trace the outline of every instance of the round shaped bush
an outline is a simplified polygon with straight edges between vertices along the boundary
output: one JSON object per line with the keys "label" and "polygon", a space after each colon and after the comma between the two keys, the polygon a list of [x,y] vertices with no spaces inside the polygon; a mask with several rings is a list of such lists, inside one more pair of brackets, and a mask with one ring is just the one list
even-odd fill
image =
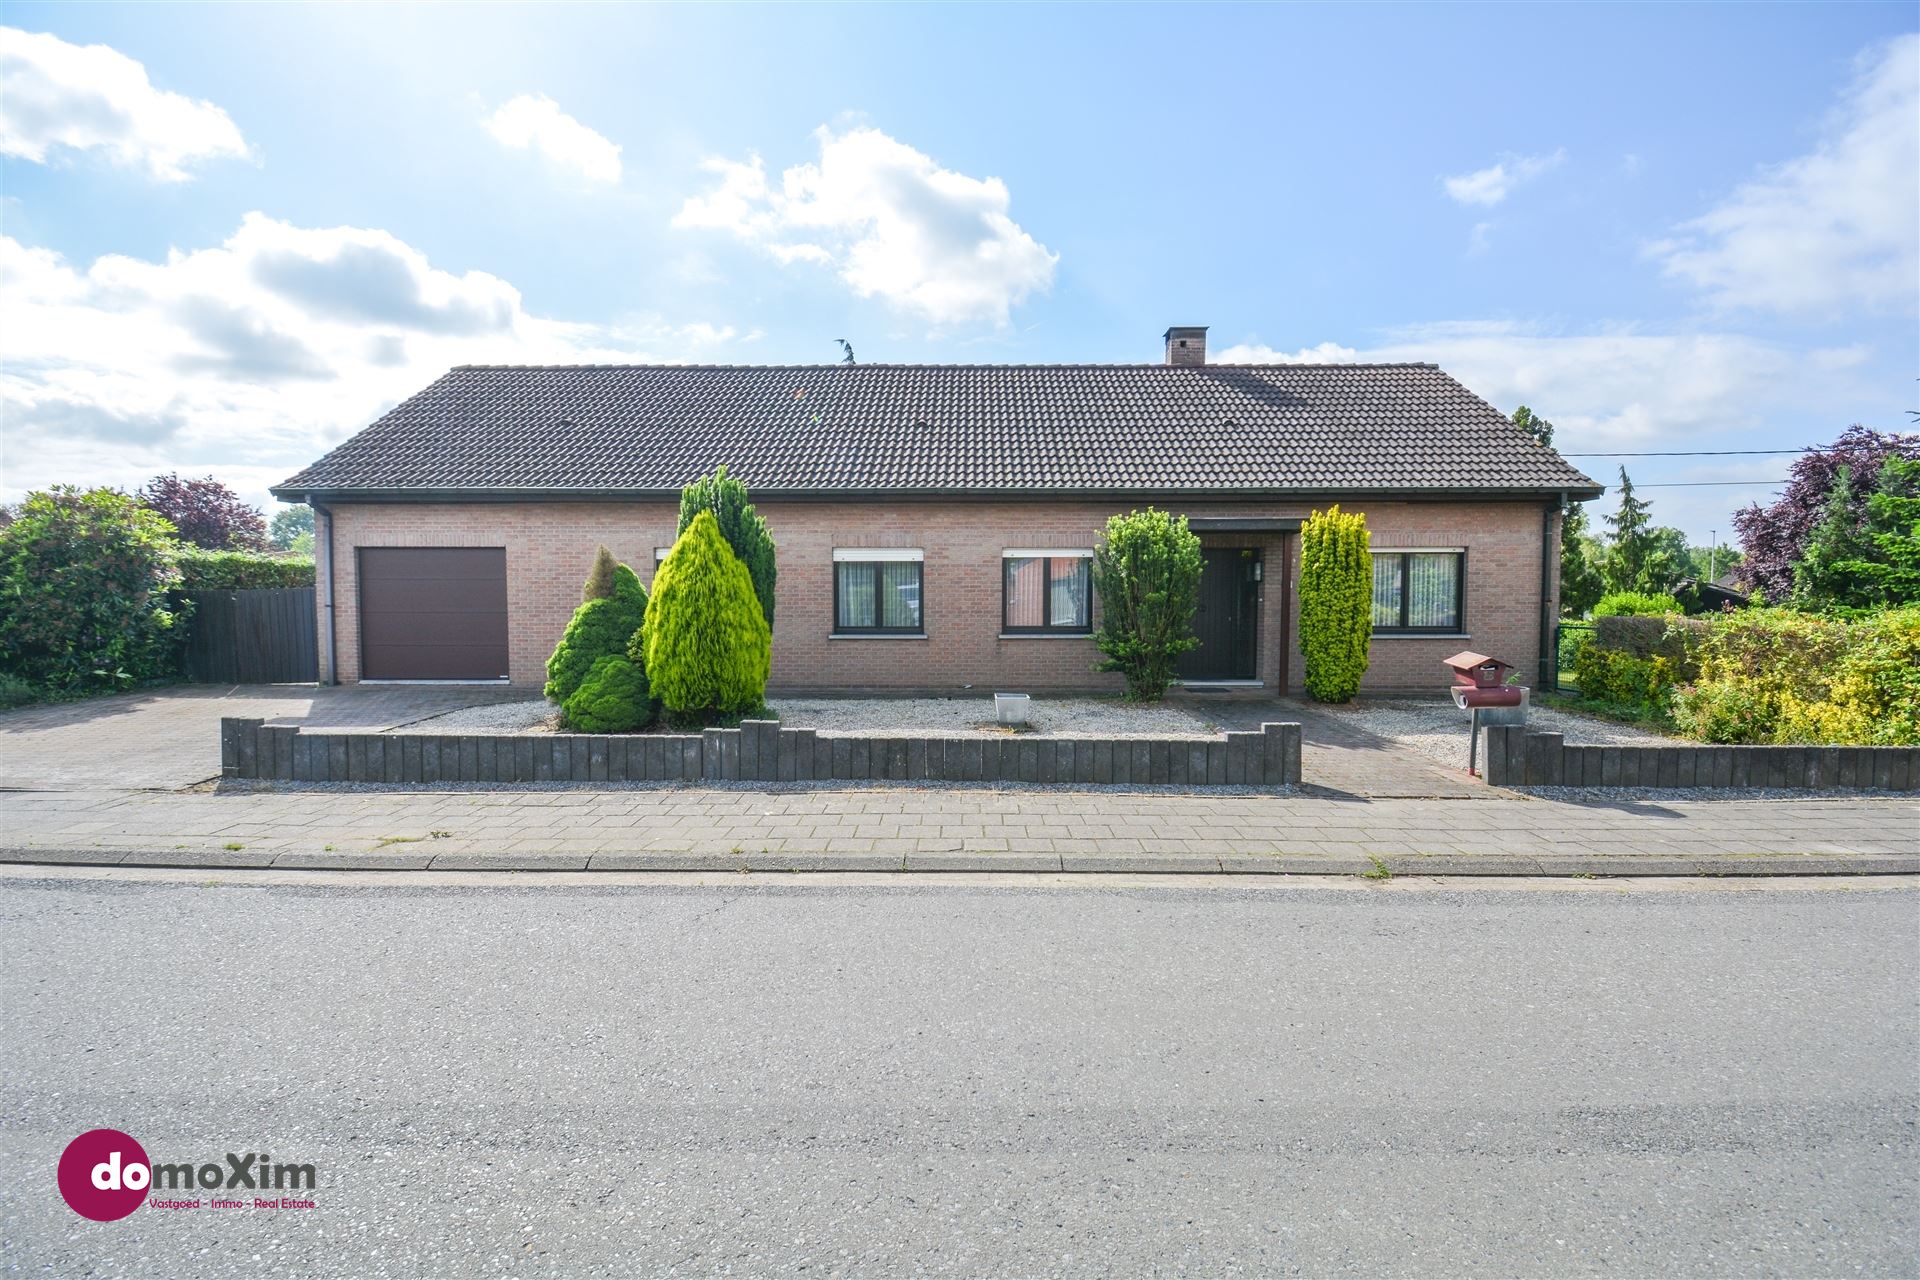
{"label": "round shaped bush", "polygon": [[645,672],[623,656],[607,656],[598,660],[573,694],[564,704],[564,713],[568,726],[576,731],[590,733],[625,733],[645,727],[652,719],[652,700]]}
{"label": "round shaped bush", "polygon": [[547,665],[548,679],[543,691],[546,699],[564,706],[600,659],[609,656],[626,657],[630,639],[640,629],[648,607],[648,595],[631,569],[621,564],[613,573],[610,594],[587,601],[578,607]]}
{"label": "round shaped bush", "polygon": [[732,552],[711,512],[701,511],[681,535],[656,574],[653,595],[641,629],[629,648],[629,656],[643,664],[654,694],[677,720],[710,719],[754,710],[762,705],[770,666],[771,635],[746,565]]}

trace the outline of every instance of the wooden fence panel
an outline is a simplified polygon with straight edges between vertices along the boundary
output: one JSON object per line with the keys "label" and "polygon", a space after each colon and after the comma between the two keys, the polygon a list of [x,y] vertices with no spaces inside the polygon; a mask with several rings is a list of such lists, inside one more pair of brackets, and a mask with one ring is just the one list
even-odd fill
{"label": "wooden fence panel", "polygon": [[317,681],[317,653],[315,601],[313,588],[292,588],[200,592],[191,621],[186,664],[190,680],[209,683],[300,683]]}

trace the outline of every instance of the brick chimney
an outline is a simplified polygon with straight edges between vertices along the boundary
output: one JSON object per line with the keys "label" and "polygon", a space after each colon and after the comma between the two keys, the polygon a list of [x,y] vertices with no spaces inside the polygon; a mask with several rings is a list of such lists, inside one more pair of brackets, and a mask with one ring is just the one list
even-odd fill
{"label": "brick chimney", "polygon": [[1175,326],[1165,331],[1165,364],[1174,366],[1201,365],[1206,364],[1206,326]]}

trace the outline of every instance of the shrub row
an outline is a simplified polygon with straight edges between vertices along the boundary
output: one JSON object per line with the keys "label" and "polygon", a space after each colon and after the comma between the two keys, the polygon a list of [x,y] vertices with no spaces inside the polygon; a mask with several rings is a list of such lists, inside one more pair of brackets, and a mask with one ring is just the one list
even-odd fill
{"label": "shrub row", "polygon": [[202,591],[303,588],[312,587],[315,581],[315,563],[312,557],[279,556],[243,551],[217,551],[188,546],[181,549],[178,558],[180,578],[176,588],[183,595],[192,596]]}
{"label": "shrub row", "polygon": [[1920,605],[1850,619],[1777,608],[1755,609],[1703,619],[1618,617],[1600,621],[1593,640],[1576,654],[1573,667],[1581,698],[1654,718],[1693,738],[1716,744],[1920,745]]}

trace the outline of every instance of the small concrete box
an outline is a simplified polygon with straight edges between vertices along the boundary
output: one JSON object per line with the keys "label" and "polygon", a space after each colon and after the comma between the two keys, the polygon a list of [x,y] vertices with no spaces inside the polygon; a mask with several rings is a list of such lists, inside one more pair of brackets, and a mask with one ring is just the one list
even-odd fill
{"label": "small concrete box", "polygon": [[995,709],[995,719],[998,724],[1019,727],[1029,724],[1031,705],[1030,694],[996,693],[994,697]]}

